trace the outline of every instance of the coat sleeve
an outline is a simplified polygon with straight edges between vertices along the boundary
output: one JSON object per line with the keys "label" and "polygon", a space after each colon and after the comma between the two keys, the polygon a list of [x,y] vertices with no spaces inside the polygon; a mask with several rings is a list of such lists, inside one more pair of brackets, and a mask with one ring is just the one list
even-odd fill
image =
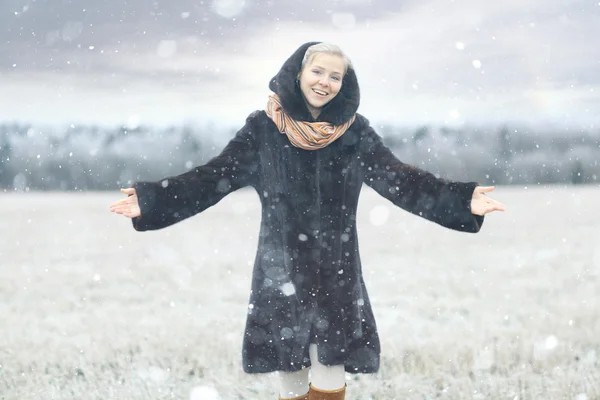
{"label": "coat sleeve", "polygon": [[155,230],[167,227],[199,213],[215,204],[228,194],[245,186],[255,186],[257,181],[257,171],[258,167],[256,147],[252,128],[251,115],[243,127],[219,154],[204,165],[196,167],[180,175],[166,178],[156,182],[136,182],[131,186],[136,189],[141,215],[132,219],[134,229],[138,231]]}
{"label": "coat sleeve", "polygon": [[478,183],[474,182],[462,183],[439,178],[428,172],[402,162],[395,157],[388,147],[384,145],[381,138],[368,124],[364,127],[361,145],[361,154],[363,170],[364,182],[381,195],[403,209],[446,227],[455,230],[474,233],[479,231],[484,221],[484,217],[471,213],[470,209],[473,192]]}

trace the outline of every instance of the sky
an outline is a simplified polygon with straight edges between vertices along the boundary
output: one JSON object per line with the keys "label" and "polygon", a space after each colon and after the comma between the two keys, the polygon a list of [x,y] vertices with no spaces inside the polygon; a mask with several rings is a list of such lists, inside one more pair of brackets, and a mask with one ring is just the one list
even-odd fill
{"label": "sky", "polygon": [[361,90],[360,112],[372,121],[404,125],[526,122],[594,128],[600,126],[600,0],[506,0],[499,2],[472,0],[180,0],[175,2],[164,0],[1,0],[0,5],[0,122],[28,121],[42,124],[163,125],[200,122],[231,126],[243,124],[246,116],[256,109],[264,109],[269,94],[268,83],[293,51],[307,41],[324,41],[339,45],[353,62]]}

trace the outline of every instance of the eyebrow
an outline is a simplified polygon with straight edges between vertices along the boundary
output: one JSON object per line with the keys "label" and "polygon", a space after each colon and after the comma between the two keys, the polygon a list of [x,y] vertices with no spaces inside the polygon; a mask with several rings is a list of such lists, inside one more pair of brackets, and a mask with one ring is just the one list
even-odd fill
{"label": "eyebrow", "polygon": [[[314,67],[321,69],[321,70],[325,70],[325,68],[319,65],[315,64],[310,67],[312,68],[316,68]],[[333,71],[332,74],[337,74],[341,76],[342,74],[341,72],[337,71]]]}

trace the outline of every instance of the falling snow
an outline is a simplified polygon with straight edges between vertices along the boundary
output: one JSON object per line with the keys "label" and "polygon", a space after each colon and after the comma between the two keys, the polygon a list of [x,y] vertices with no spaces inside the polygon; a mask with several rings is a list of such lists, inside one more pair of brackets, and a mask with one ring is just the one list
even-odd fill
{"label": "falling snow", "polygon": [[336,29],[346,30],[354,28],[356,24],[356,19],[353,13],[332,13],[331,17],[331,21],[334,27],[338,28]]}
{"label": "falling snow", "polygon": [[221,397],[216,389],[212,387],[206,386],[198,386],[191,389],[189,400],[221,400]]}
{"label": "falling snow", "polygon": [[161,40],[158,44],[156,52],[159,57],[164,58],[169,58],[175,55],[177,51],[177,42],[174,40]]}
{"label": "falling snow", "polygon": [[212,4],[212,8],[214,12],[223,17],[228,18],[232,18],[238,15],[243,11],[245,4],[245,0],[213,0]]}

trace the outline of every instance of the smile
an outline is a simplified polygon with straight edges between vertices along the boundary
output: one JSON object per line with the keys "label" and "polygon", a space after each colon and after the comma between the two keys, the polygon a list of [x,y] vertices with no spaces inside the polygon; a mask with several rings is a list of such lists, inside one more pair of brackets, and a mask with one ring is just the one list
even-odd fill
{"label": "smile", "polygon": [[315,92],[318,95],[322,97],[324,97],[328,95],[329,94],[325,92],[320,90],[314,89],[312,89],[314,93]]}

